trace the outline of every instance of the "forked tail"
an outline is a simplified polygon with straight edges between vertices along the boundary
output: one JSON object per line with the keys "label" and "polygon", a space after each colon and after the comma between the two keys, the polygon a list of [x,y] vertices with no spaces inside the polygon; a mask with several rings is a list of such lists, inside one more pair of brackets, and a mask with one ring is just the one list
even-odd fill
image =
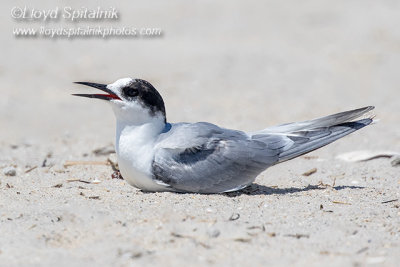
{"label": "forked tail", "polygon": [[254,134],[260,135],[280,136],[286,141],[280,149],[279,158],[277,163],[292,159],[322,147],[366,126],[373,122],[373,117],[367,115],[364,119],[355,120],[375,108],[372,106],[339,113],[316,119],[302,122],[285,124],[268,128]]}

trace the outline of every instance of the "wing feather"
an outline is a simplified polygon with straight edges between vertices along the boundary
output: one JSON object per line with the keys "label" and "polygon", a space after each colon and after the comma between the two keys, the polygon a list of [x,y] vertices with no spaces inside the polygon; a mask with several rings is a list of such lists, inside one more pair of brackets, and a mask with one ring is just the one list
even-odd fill
{"label": "wing feather", "polygon": [[[224,129],[209,124],[201,123],[199,124],[191,124],[181,125],[174,129],[175,133],[179,132],[181,137],[187,138],[179,140],[178,136],[172,133],[164,137],[158,144],[153,163],[153,172],[156,180],[169,185],[178,191],[208,193],[213,193],[229,191],[244,187],[253,182],[257,175],[268,167],[274,164],[278,159],[278,151],[268,148],[266,143],[251,138],[243,132]],[[274,136],[274,142],[279,147],[283,146],[275,138],[282,140],[284,138]],[[191,144],[197,144],[183,148],[182,144]],[[179,143],[179,149],[175,144]],[[187,140],[188,136],[192,140]]]}

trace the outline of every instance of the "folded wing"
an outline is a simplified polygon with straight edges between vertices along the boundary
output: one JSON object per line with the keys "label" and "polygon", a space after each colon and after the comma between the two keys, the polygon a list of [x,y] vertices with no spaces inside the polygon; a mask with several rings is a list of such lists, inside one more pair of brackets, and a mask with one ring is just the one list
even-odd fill
{"label": "folded wing", "polygon": [[223,129],[209,123],[196,123],[194,124],[182,124],[174,127],[162,137],[158,144],[153,164],[153,172],[157,181],[172,187],[177,191],[207,193],[214,193],[238,190],[252,183],[258,174],[277,161],[280,148],[285,146],[291,140],[285,140],[279,136],[275,136],[270,144],[252,139],[244,132]]}

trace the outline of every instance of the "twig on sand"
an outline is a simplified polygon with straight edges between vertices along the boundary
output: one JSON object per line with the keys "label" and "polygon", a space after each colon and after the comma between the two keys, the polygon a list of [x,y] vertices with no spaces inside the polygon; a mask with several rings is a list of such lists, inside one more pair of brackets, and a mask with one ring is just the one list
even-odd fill
{"label": "twig on sand", "polygon": [[249,238],[235,238],[234,241],[238,242],[247,243],[251,242],[251,239]]}
{"label": "twig on sand", "polygon": [[390,200],[381,202],[381,204],[384,204],[398,201],[400,199],[392,199],[394,200]]}
{"label": "twig on sand", "polygon": [[191,240],[197,245],[199,245],[207,249],[208,249],[212,248],[208,245],[202,242],[195,239],[194,237],[186,235],[178,234],[180,233],[171,232],[171,236],[175,237],[176,238],[186,238]]}
{"label": "twig on sand", "polygon": [[323,205],[321,203],[320,206],[320,210],[324,211],[322,212],[333,213],[333,210],[325,210]]}
{"label": "twig on sand", "polygon": [[317,168],[313,168],[303,173],[302,176],[309,176],[317,172]]}
{"label": "twig on sand", "polygon": [[114,153],[115,153],[115,149],[114,148],[111,144],[100,148],[98,148],[92,151],[96,156],[107,155]]}
{"label": "twig on sand", "polygon": [[64,163],[64,167],[74,166],[79,165],[110,165],[110,162],[108,161],[67,161]]}
{"label": "twig on sand", "polygon": [[90,181],[87,181],[79,179],[68,179],[67,182],[80,182],[88,184],[92,184],[91,183]]}
{"label": "twig on sand", "polygon": [[264,225],[263,224],[260,226],[252,226],[246,228],[249,230],[247,233],[249,236],[256,236],[261,233],[264,232],[265,232],[266,229]]}
{"label": "twig on sand", "polygon": [[319,157],[315,156],[303,156],[303,158],[308,160],[312,159],[316,159]]}
{"label": "twig on sand", "polygon": [[311,237],[307,234],[286,234],[288,235],[284,235],[288,237],[293,237],[298,239],[303,238],[307,238]]}
{"label": "twig on sand", "polygon": [[321,181],[319,181],[318,186],[322,186],[322,187],[335,189],[336,182],[336,178],[334,178],[332,185],[326,184]]}
{"label": "twig on sand", "polygon": [[109,164],[110,165],[111,165],[113,171],[115,172],[119,172],[119,170],[117,166],[118,165],[115,161],[114,163],[109,157],[107,160],[107,161]]}
{"label": "twig on sand", "polygon": [[351,205],[353,204],[345,202],[337,201],[332,201],[332,203],[337,204],[350,205]]}
{"label": "twig on sand", "polygon": [[368,250],[370,248],[367,247],[363,247],[365,248],[362,248],[356,252],[356,254],[360,254]]}
{"label": "twig on sand", "polygon": [[28,173],[37,168],[39,166],[35,166],[33,167],[32,167],[25,171],[25,173]]}

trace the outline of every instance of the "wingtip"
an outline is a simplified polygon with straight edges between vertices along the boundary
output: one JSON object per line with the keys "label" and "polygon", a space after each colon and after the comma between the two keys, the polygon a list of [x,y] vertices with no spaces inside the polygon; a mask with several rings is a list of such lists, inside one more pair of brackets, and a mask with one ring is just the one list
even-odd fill
{"label": "wingtip", "polygon": [[364,108],[365,110],[362,115],[361,118],[362,119],[369,119],[370,121],[371,122],[367,124],[375,124],[378,120],[377,118],[376,120],[376,115],[372,112],[371,111],[376,107],[374,106],[368,106]]}
{"label": "wingtip", "polygon": [[375,106],[367,106],[366,109],[371,110],[375,109]]}
{"label": "wingtip", "polygon": [[374,107],[376,106],[367,106],[353,110],[356,111],[363,111],[365,113],[370,111],[376,108]]}

